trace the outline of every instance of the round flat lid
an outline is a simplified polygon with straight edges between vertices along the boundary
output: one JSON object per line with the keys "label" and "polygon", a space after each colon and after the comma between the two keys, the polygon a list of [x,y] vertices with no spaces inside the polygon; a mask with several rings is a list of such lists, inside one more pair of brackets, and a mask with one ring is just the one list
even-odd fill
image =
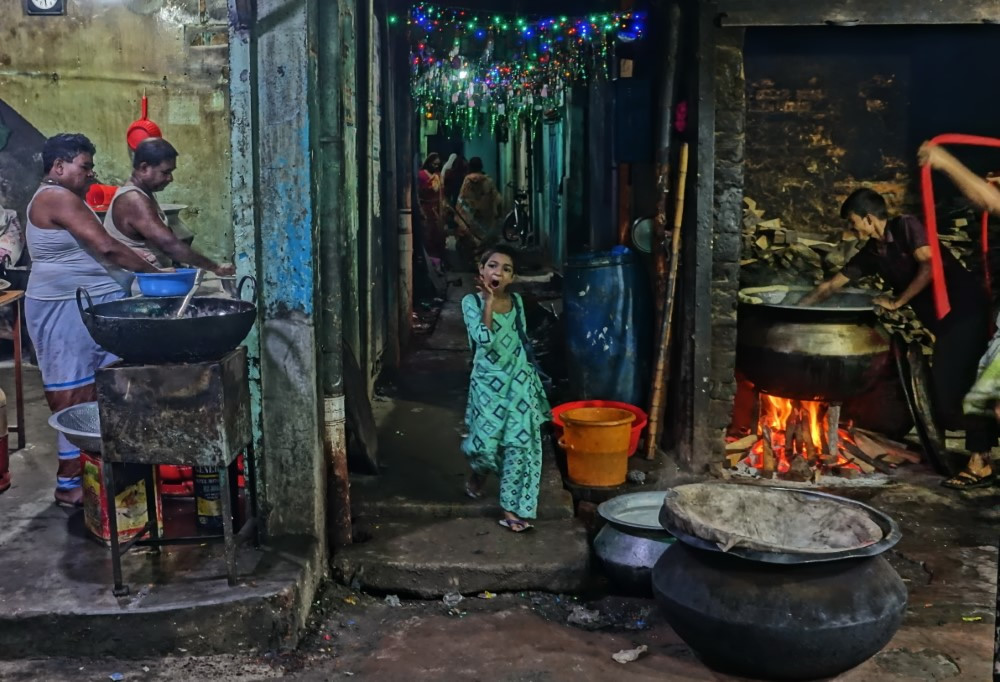
{"label": "round flat lid", "polygon": [[636,220],[633,224],[632,229],[632,241],[636,249],[645,253],[650,253],[652,249],[654,223],[652,218],[647,217]]}
{"label": "round flat lid", "polygon": [[611,523],[632,528],[643,530],[664,531],[659,519],[659,514],[664,502],[665,491],[645,491],[626,494],[608,500],[598,506],[598,513],[606,520]]}
{"label": "round flat lid", "polygon": [[676,530],[710,544],[724,552],[739,550],[811,557],[818,560],[856,553],[880,544],[899,532],[890,518],[854,500],[818,492],[776,487],[727,483],[698,483],[677,486],[666,493],[660,520],[668,531]]}

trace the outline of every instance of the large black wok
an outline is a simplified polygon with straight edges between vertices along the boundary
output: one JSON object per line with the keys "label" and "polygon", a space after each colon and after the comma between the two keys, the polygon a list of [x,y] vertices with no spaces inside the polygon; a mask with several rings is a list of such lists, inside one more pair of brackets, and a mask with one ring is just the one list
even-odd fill
{"label": "large black wok", "polygon": [[872,292],[845,288],[823,303],[815,306],[800,306],[796,303],[808,290],[804,288],[789,287],[780,289],[768,287],[741,290],[738,317],[737,365],[758,390],[773,395],[791,399],[841,402],[868,390],[892,361],[889,337],[878,322],[872,302]]}
{"label": "large black wok", "polygon": [[82,318],[90,334],[99,345],[130,363],[153,364],[217,360],[235,348],[245,339],[256,319],[257,312],[254,303],[237,299],[194,297],[183,318],[173,319],[184,297],[131,298],[94,305],[85,290],[77,290],[77,300]]}

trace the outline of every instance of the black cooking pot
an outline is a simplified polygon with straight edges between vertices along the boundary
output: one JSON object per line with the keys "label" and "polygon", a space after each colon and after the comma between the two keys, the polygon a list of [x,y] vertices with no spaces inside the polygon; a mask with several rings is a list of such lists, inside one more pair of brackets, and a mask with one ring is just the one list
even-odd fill
{"label": "black cooking pot", "polygon": [[[175,320],[174,316],[184,297],[132,298],[95,304],[85,290],[78,289],[77,300],[83,321],[94,340],[102,347],[131,364],[157,364],[216,360],[235,348],[245,339],[256,319],[257,311],[254,303],[237,299],[194,297],[183,318]],[[240,293],[247,279],[257,283],[250,277],[245,277],[239,288]],[[88,300],[85,308],[83,298]]]}
{"label": "black cooking pot", "polygon": [[652,589],[671,627],[709,667],[736,676],[772,680],[807,680],[832,677],[863,662],[884,648],[900,626],[907,606],[907,591],[903,581],[883,556],[804,564],[778,565],[747,560],[726,553],[701,550],[678,541],[664,552],[652,570]]}
{"label": "black cooking pot", "polygon": [[738,311],[737,366],[761,392],[789,399],[841,402],[867,391],[889,368],[892,358],[889,337],[879,323],[872,302],[872,292],[845,288],[823,303],[812,306],[800,306],[795,303],[807,292],[805,288],[787,287],[774,298],[768,298],[774,291],[743,289]]}

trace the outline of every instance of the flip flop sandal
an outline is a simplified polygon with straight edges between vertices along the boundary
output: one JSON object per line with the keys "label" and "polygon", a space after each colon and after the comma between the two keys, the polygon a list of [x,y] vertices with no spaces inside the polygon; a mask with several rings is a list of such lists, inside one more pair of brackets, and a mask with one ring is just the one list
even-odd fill
{"label": "flip flop sandal", "polygon": [[942,481],[941,485],[947,488],[959,490],[974,489],[992,486],[996,481],[996,475],[992,472],[984,476],[979,476],[967,471],[962,471],[952,478]]}
{"label": "flip flop sandal", "polygon": [[486,481],[485,477],[477,478],[474,475],[475,480],[478,481],[478,486],[474,485],[474,479],[467,479],[464,488],[465,494],[472,499],[479,499],[483,497],[483,488],[485,487]]}
{"label": "flip flop sandal", "polygon": [[515,533],[521,533],[533,529],[534,526],[523,520],[514,520],[502,519],[497,522],[502,526]]}

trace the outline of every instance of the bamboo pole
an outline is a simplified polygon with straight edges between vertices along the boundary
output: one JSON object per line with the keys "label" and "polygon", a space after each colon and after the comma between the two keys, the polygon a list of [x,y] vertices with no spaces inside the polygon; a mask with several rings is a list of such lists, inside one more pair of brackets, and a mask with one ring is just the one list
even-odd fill
{"label": "bamboo pole", "polygon": [[688,163],[688,143],[683,143],[680,149],[680,158],[676,183],[674,220],[671,247],[671,256],[665,303],[661,327],[659,331],[659,341],[654,371],[649,414],[649,427],[645,447],[645,459],[650,460],[654,459],[660,434],[660,425],[663,419],[665,406],[666,380],[670,364],[669,359],[672,337],[672,325],[680,256],[681,234]]}

